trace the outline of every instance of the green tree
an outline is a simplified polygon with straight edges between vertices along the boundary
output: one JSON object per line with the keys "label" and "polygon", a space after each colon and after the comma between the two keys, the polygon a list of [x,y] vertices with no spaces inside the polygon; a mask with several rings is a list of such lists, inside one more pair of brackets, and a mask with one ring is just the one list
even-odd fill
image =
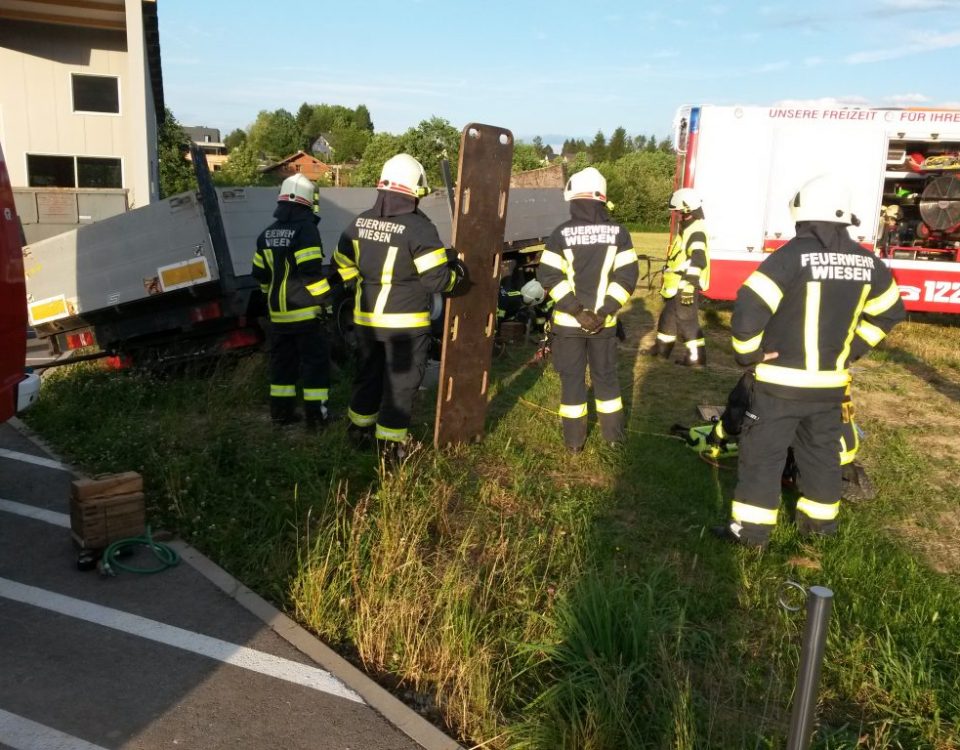
{"label": "green tree", "polygon": [[426,172],[429,185],[435,188],[443,184],[440,162],[444,155],[450,160],[452,178],[455,180],[458,164],[460,140],[460,132],[444,119],[433,115],[430,119],[421,121],[417,126],[409,129],[401,137],[402,149],[416,158],[423,165]]}
{"label": "green tree", "polygon": [[357,106],[355,113],[355,119],[354,124],[359,128],[367,131],[372,134],[374,131],[374,126],[368,108],[362,104]]}
{"label": "green tree", "polygon": [[329,141],[334,153],[335,161],[339,163],[356,160],[361,158],[372,135],[370,131],[359,127],[352,122],[346,121],[344,117],[339,117],[334,123],[329,132]]}
{"label": "green tree", "polygon": [[653,230],[662,230],[669,225],[668,201],[673,189],[673,179],[675,159],[672,153],[645,150],[629,153],[617,161],[597,165],[607,179],[608,195],[615,204],[613,215],[619,221],[641,226]]}
{"label": "green tree", "polygon": [[542,157],[540,151],[535,144],[529,144],[521,142],[517,142],[514,146],[512,165],[512,172],[515,173],[529,170],[538,169],[544,166]]}
{"label": "green tree", "polygon": [[633,138],[632,145],[632,151],[642,151],[646,149],[647,141],[647,137],[644,135],[638,135]]}
{"label": "green tree", "polygon": [[351,174],[351,184],[359,187],[366,186],[375,186],[379,178],[380,172],[385,161],[403,150],[401,137],[388,133],[376,133],[372,137],[366,147],[358,166]]}
{"label": "green tree", "polygon": [[160,187],[160,196],[164,197],[196,189],[196,181],[192,164],[186,158],[190,144],[190,139],[169,108],[164,111],[164,118],[158,129],[158,156]]}
{"label": "green tree", "polygon": [[244,130],[237,128],[230,132],[225,138],[224,143],[229,153],[230,152],[247,141],[247,135]]}
{"label": "green tree", "polygon": [[301,136],[294,117],[290,112],[284,109],[279,109],[273,112],[261,111],[249,131],[248,140],[256,151],[276,159],[281,159],[294,153],[300,148]]}
{"label": "green tree", "polygon": [[613,133],[607,146],[607,159],[611,161],[615,161],[623,157],[629,150],[627,145],[628,137],[625,128],[619,126]]}
{"label": "green tree", "polygon": [[607,157],[607,146],[606,139],[602,131],[598,130],[598,131],[588,149],[591,160],[595,162],[599,162],[604,161]]}
{"label": "green tree", "polygon": [[533,138],[532,143],[538,154],[541,158],[545,157],[547,148],[544,144],[541,136],[538,135]]}
{"label": "green tree", "polygon": [[657,151],[659,144],[656,135],[651,135],[646,141],[646,145],[645,150],[649,152]]}
{"label": "green tree", "polygon": [[228,159],[221,171],[213,173],[214,182],[219,185],[228,186],[242,186],[259,185],[266,184],[259,169],[259,161],[256,151],[248,142],[244,142],[232,150]]}

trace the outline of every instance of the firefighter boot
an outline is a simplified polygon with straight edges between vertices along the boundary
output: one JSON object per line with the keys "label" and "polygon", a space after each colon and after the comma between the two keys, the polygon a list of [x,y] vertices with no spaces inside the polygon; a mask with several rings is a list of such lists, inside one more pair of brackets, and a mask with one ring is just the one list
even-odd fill
{"label": "firefighter boot", "polygon": [[757,549],[764,549],[768,546],[769,540],[769,535],[762,535],[743,534],[744,529],[739,523],[731,522],[725,525],[711,527],[710,532],[715,538],[741,546]]}
{"label": "firefighter boot", "polygon": [[347,429],[347,436],[354,448],[358,450],[368,450],[373,447],[375,443],[374,436],[374,426],[366,426],[366,427],[350,424]]}
{"label": "firefighter boot", "polygon": [[329,413],[326,406],[326,402],[308,402],[304,404],[305,420],[305,428],[307,432],[313,433],[317,433],[329,423]]}
{"label": "firefighter boot", "polygon": [[272,397],[270,403],[270,410],[271,420],[274,425],[280,427],[298,423],[301,419],[300,415],[296,413],[296,401],[291,398],[282,398]]}

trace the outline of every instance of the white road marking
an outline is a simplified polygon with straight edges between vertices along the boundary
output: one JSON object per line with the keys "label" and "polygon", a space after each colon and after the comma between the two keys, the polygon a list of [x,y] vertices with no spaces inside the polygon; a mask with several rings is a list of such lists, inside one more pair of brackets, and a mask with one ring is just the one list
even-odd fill
{"label": "white road marking", "polygon": [[174,647],[244,669],[269,676],[359,703],[364,703],[362,698],[325,670],[193,632],[136,615],[16,582],[0,577],[0,597],[48,610]]}
{"label": "white road marking", "polygon": [[102,747],[91,743],[9,712],[0,709],[0,742],[17,750],[106,750]]}
{"label": "white road marking", "polygon": [[0,498],[0,510],[36,520],[45,522],[65,528],[71,528],[71,523],[69,515],[53,511],[48,510],[25,504]]}
{"label": "white road marking", "polygon": [[11,450],[0,448],[0,458],[6,458],[49,468],[70,471],[70,467],[58,461],[49,458],[33,455]]}

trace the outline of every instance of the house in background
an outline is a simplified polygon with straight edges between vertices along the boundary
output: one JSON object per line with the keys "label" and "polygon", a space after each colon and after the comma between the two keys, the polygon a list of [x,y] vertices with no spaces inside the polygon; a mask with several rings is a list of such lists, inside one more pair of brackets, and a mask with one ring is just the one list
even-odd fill
{"label": "house in background", "polygon": [[[228,160],[227,147],[221,140],[220,130],[203,126],[194,126],[190,127],[184,126],[183,129],[191,140],[205,155],[208,167],[211,172],[221,171],[224,163]],[[186,158],[191,159],[189,152]]]}
{"label": "house in background", "polygon": [[38,239],[36,224],[68,229],[70,224],[92,221],[158,199],[157,125],[163,119],[164,107],[156,0],[0,0],[0,137],[28,240]]}
{"label": "house in background", "polygon": [[279,182],[294,174],[300,173],[315,181],[330,176],[333,170],[331,166],[303,151],[299,151],[292,155],[263,169],[263,174]]}
{"label": "house in background", "polygon": [[333,154],[333,149],[327,138],[321,134],[313,143],[311,146],[311,151],[312,153],[328,160],[332,160]]}

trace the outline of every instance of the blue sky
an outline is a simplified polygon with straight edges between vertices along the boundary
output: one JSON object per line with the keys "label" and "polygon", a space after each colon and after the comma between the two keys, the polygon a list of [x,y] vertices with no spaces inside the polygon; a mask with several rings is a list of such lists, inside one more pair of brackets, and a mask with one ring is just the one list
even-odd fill
{"label": "blue sky", "polygon": [[363,2],[264,2],[260,0],[158,0],[165,100],[181,124],[220,127],[224,135],[235,127],[247,128],[261,109],[285,108],[294,113],[302,102],[368,106],[377,131],[400,132],[435,114],[459,127],[473,120],[507,127],[523,139],[538,135],[591,137],[600,128],[608,136],[621,124],[631,134],[669,135],[675,108],[686,103],[765,105],[800,101],[875,106],[960,106],[960,0],[808,0],[804,2],[629,2],[505,0],[367,0]]}

